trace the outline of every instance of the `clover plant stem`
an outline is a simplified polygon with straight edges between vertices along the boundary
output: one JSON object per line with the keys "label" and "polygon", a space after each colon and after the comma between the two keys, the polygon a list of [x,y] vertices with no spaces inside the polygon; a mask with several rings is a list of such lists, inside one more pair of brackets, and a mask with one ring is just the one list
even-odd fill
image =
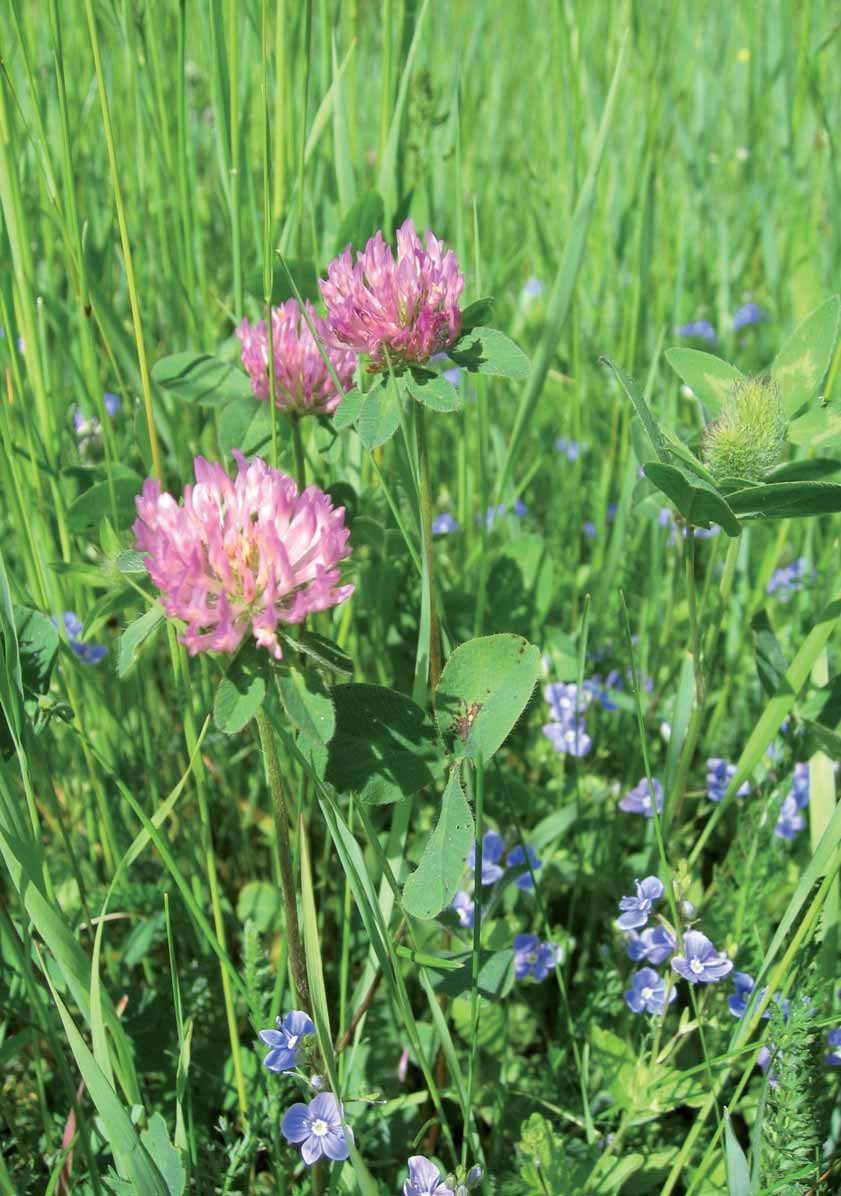
{"label": "clover plant stem", "polygon": [[295,461],[295,474],[299,492],[303,492],[306,486],[306,460],[301,431],[301,421],[299,416],[293,414],[291,419]]}
{"label": "clover plant stem", "polygon": [[[468,1064],[466,1106],[471,1111],[476,1065],[480,1017],[480,1008],[478,984],[481,954],[483,841],[484,835],[484,764],[480,754],[476,761],[475,770],[475,829],[474,916],[471,967],[471,985],[470,1018],[471,1028]],[[469,1142],[468,1126],[465,1124],[462,1145],[462,1165],[466,1168]],[[478,1134],[474,1116],[474,1128]]]}
{"label": "clover plant stem", "polygon": [[432,502],[429,469],[428,445],[425,424],[425,413],[421,404],[416,404],[415,419],[419,472],[419,497],[422,551],[429,608],[430,632],[428,677],[430,690],[435,691],[441,674],[441,659],[440,636],[436,608],[434,577],[434,561],[432,535]]}
{"label": "clover plant stem", "polygon": [[290,821],[285,790],[272,728],[265,711],[261,708],[257,713],[256,718],[272,805],[289,952],[289,957],[299,1009],[310,1013],[310,1002],[302,942],[300,935],[292,862],[289,839]]}

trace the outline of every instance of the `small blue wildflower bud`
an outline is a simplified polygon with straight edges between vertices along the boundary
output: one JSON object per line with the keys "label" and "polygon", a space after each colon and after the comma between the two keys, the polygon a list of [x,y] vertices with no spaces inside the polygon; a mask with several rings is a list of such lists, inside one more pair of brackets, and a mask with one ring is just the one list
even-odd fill
{"label": "small blue wildflower bud", "polygon": [[704,448],[704,459],[715,478],[740,478],[755,481],[779,463],[784,447],[787,424],[779,389],[771,379],[753,378],[736,383],[724,405],[721,415],[707,430]]}
{"label": "small blue wildflower bud", "polygon": [[466,1181],[467,1187],[471,1189],[477,1186],[481,1183],[483,1176],[483,1168],[479,1165],[474,1165],[468,1173]]}
{"label": "small blue wildflower bud", "polygon": [[310,1078],[310,1084],[313,1089],[318,1092],[322,1091],[325,1086],[325,1077],[318,1074],[313,1074]]}

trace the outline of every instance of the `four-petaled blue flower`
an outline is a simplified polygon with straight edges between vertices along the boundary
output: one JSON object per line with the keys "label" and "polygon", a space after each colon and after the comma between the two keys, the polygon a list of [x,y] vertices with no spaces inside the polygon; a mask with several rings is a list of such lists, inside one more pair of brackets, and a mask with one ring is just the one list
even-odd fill
{"label": "four-petaled blue flower", "polygon": [[567,460],[571,462],[577,461],[580,455],[581,450],[578,442],[561,435],[555,442],[555,447],[558,452],[566,456]]}
{"label": "four-petaled blue flower", "polygon": [[278,1017],[276,1021],[277,1028],[259,1031],[259,1037],[263,1043],[271,1048],[263,1061],[269,1071],[278,1072],[290,1070],[297,1065],[297,1052],[301,1045],[301,1039],[306,1036],[315,1034],[315,1027],[310,1017],[304,1011],[292,1011],[282,1019]]}
{"label": "four-petaled blue flower", "polygon": [[808,762],[797,762],[794,768],[794,773],[790,793],[794,796],[797,807],[801,809],[807,808],[809,804],[810,788],[810,770]]}
{"label": "four-petaled blue flower", "polygon": [[459,526],[458,522],[450,512],[442,512],[432,522],[431,527],[433,534],[445,534],[455,532],[459,530]]}
{"label": "four-petaled blue flower", "polygon": [[403,1190],[403,1196],[454,1196],[453,1191],[442,1179],[439,1168],[424,1156],[411,1156],[408,1161],[409,1178],[404,1181]]}
{"label": "four-petaled blue flower", "polygon": [[805,557],[800,557],[790,565],[776,569],[767,584],[766,591],[769,596],[776,594],[782,602],[786,602],[791,595],[803,589],[807,580],[807,562]]}
{"label": "four-petaled blue flower", "polygon": [[640,934],[635,930],[631,930],[628,935],[627,950],[629,958],[636,962],[644,959],[650,964],[656,966],[666,961],[676,950],[677,943],[675,935],[662,924],[644,929]]}
{"label": "four-petaled blue flower", "polygon": [[460,924],[463,928],[472,929],[474,925],[475,913],[475,904],[473,900],[467,892],[463,890],[458,890],[455,894],[452,901],[452,907],[456,912]]}
{"label": "four-petaled blue flower", "polygon": [[[495,883],[503,874],[504,870],[498,862],[504,853],[505,847],[503,838],[496,831],[489,831],[484,835],[482,849],[482,865],[481,884],[485,886]],[[476,864],[476,843],[474,839],[468,858],[468,866],[475,874]]]}
{"label": "four-petaled blue flower", "polygon": [[828,1044],[830,1048],[830,1052],[826,1055],[826,1062],[831,1066],[841,1066],[841,1028],[834,1028],[828,1032]]}
{"label": "four-petaled blue flower", "polygon": [[592,520],[585,520],[582,526],[582,530],[585,537],[590,540],[594,540],[597,534],[597,530],[595,524]]}
{"label": "four-petaled blue flower", "polygon": [[768,320],[767,314],[754,302],[748,302],[737,309],[732,318],[732,327],[733,331],[738,331],[745,327],[757,324]]}
{"label": "four-petaled blue flower", "polygon": [[716,344],[717,338],[715,328],[709,320],[696,320],[677,327],[675,331],[678,336],[704,340],[712,344]]}
{"label": "four-petaled blue flower", "polygon": [[582,757],[588,754],[592,746],[592,738],[587,732],[583,719],[572,719],[564,723],[556,722],[545,724],[542,729],[544,734],[549,740],[557,753],[570,755],[576,757]]}
{"label": "four-petaled blue flower", "polygon": [[[538,859],[531,844],[527,844],[525,850],[519,845],[513,848],[506,859],[509,868],[525,869],[515,882],[517,887],[523,890],[530,891],[534,890],[533,872],[537,872],[542,866],[542,861]],[[526,867],[527,858],[532,870]]]}
{"label": "four-petaled blue flower", "polygon": [[683,937],[684,956],[674,956],[671,962],[672,970],[692,984],[718,982],[733,970],[733,963],[725,954],[717,951],[709,939],[701,932],[694,930],[688,930]]}
{"label": "four-petaled blue flower", "polygon": [[[625,994],[625,1001],[634,1013],[646,1012],[652,1014],[661,1013],[666,1003],[666,984],[663,978],[651,967],[645,967],[636,972],[631,980],[631,988]],[[668,999],[670,1004],[676,997],[676,988],[671,985]]]}
{"label": "four-petaled blue flower", "polygon": [[[69,645],[73,651],[84,664],[97,665],[107,653],[107,646],[83,642],[84,626],[75,611],[64,611],[62,618]],[[52,621],[54,626],[58,626],[57,619],[53,616]]]}
{"label": "four-petaled blue flower", "polygon": [[525,283],[522,290],[523,296],[528,299],[536,297],[542,293],[545,288],[545,284],[538,278],[531,276]]}
{"label": "four-petaled blue flower", "polygon": [[623,897],[619,904],[622,912],[616,923],[619,928],[626,931],[637,929],[647,924],[654,903],[662,898],[664,891],[664,884],[657,876],[648,876],[641,881],[635,880],[637,892],[636,897]]}
{"label": "four-petaled blue flower", "polygon": [[805,819],[801,813],[794,792],[789,792],[781,806],[777,822],[775,826],[774,833],[777,837],[788,840],[794,839],[799,831],[805,827]]}
{"label": "four-petaled blue flower", "polygon": [[321,1092],[308,1105],[297,1103],[290,1107],[283,1119],[281,1131],[286,1140],[301,1147],[302,1159],[307,1166],[311,1166],[323,1156],[334,1161],[345,1161],[349,1156],[348,1141],[353,1142],[353,1136],[350,1128],[342,1126],[342,1110],[335,1096],[329,1092]]}
{"label": "four-petaled blue flower", "polygon": [[643,814],[647,818],[653,817],[654,809],[652,805],[656,804],[658,814],[662,812],[663,802],[663,790],[661,782],[656,778],[652,778],[654,793],[654,804],[652,803],[652,799],[647,778],[642,778],[638,784],[619,801],[619,808],[627,812]]}
{"label": "four-petaled blue flower", "polygon": [[544,981],[556,963],[561,961],[563,953],[559,946],[548,943],[542,943],[536,935],[530,934],[516,935],[513,941],[515,975],[516,979],[524,979],[530,975],[537,981]]}
{"label": "four-petaled blue flower", "polygon": [[[714,802],[720,802],[724,796],[730,782],[735,775],[737,770],[736,766],[727,762],[722,758],[713,757],[707,760],[707,789],[709,799]],[[747,796],[750,792],[750,781],[745,781],[737,791],[737,796]]]}

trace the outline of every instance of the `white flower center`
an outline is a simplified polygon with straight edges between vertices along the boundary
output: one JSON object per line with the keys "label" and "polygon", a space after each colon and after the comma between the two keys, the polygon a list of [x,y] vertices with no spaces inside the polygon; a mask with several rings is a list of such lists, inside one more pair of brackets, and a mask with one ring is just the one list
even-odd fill
{"label": "white flower center", "polygon": [[312,1123],[311,1130],[312,1134],[319,1137],[326,1135],[329,1131],[329,1127],[327,1122],[319,1118]]}
{"label": "white flower center", "polygon": [[689,967],[693,974],[698,975],[703,971],[703,965],[701,961],[695,958],[690,961]]}
{"label": "white flower center", "polygon": [[653,996],[653,989],[649,986],[644,986],[641,991],[641,996],[644,1001],[649,1001]]}
{"label": "white flower center", "polygon": [[298,1044],[300,1039],[300,1035],[294,1035],[288,1034],[287,1043],[289,1049],[294,1050]]}
{"label": "white flower center", "polygon": [[527,962],[530,964],[535,964],[537,961],[537,954],[534,952],[530,952],[527,957]]}

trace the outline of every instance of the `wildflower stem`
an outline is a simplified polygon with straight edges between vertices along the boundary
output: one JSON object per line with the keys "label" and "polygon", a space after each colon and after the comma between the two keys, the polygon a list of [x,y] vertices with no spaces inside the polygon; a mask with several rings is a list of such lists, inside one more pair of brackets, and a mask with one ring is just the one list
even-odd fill
{"label": "wildflower stem", "polygon": [[303,492],[306,486],[306,460],[301,431],[301,419],[294,413],[291,417],[295,463],[295,473],[299,492]]}
{"label": "wildflower stem", "polygon": [[284,907],[290,963],[299,1007],[305,1012],[310,1013],[310,1000],[302,944],[300,934],[289,840],[290,819],[285,790],[272,729],[265,711],[261,708],[257,713],[256,718],[265,765],[267,782],[271,793],[283,903]]}
{"label": "wildflower stem", "polygon": [[[480,755],[475,766],[475,858],[474,881],[474,915],[471,969],[470,1049],[468,1060],[466,1107],[471,1111],[475,1074],[480,1018],[480,1006],[478,984],[481,956],[482,898],[483,843],[484,835],[484,764]],[[462,1143],[462,1166],[466,1167],[469,1142],[467,1125],[465,1125]]]}
{"label": "wildflower stem", "polygon": [[422,405],[417,403],[415,413],[415,422],[419,469],[419,500],[422,543],[422,554],[429,619],[429,653],[428,676],[430,689],[434,691],[437,686],[441,672],[440,636],[436,609],[432,533],[432,500],[430,483],[428,447],[425,425],[425,415]]}

